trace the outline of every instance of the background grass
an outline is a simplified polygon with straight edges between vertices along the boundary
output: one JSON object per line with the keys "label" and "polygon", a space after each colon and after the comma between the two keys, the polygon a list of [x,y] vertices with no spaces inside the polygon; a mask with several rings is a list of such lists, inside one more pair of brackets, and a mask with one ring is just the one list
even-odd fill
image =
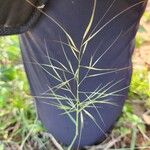
{"label": "background grass", "polygon": [[[38,120],[37,121],[34,105],[34,101],[28,96],[30,95],[28,83],[24,71],[21,59],[20,50],[17,36],[5,37],[1,37],[0,40],[0,150],[4,150],[31,149],[35,150],[42,149],[51,150],[56,149],[57,146],[52,142],[51,137],[47,134]],[[134,147],[142,147],[140,149],[146,149],[145,147],[150,148],[150,127],[147,123],[143,118],[143,114],[150,109],[150,92],[148,78],[148,69],[144,68],[142,70],[134,69],[133,74],[131,85],[129,93],[129,97],[124,107],[122,115],[111,134],[109,138],[100,145],[94,148],[102,147],[103,149],[110,148],[115,149],[120,148],[125,149],[127,148],[132,150],[137,149]],[[137,48],[142,47],[145,39],[138,34],[136,44]],[[149,22],[149,14],[146,12],[144,16]],[[141,26],[139,32],[146,32],[143,26]]]}

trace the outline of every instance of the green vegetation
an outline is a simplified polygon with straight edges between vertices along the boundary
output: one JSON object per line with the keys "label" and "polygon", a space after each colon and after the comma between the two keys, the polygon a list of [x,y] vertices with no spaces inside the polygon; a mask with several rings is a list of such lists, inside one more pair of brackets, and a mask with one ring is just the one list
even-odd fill
{"label": "green vegetation", "polygon": [[38,148],[42,147],[41,148],[45,147],[44,143],[47,142],[48,138],[42,134],[43,130],[41,124],[37,121],[36,116],[35,109],[33,104],[33,100],[28,96],[29,94],[29,89],[26,77],[23,69],[23,65],[21,61],[21,55],[19,47],[18,39],[15,35],[11,37],[1,37],[0,40],[0,150],[3,150],[8,148],[17,150],[18,149],[24,147],[24,149],[28,149],[33,146],[37,147]]}

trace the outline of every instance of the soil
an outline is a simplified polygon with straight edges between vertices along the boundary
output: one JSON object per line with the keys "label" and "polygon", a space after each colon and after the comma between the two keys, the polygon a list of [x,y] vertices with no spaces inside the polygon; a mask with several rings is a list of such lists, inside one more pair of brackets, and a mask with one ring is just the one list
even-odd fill
{"label": "soil", "polygon": [[[139,36],[143,37],[144,42],[140,48],[135,49],[133,57],[133,67],[136,68],[145,68],[145,67],[149,69],[150,71],[150,17],[148,22],[145,18],[142,18],[141,23],[142,27],[143,26],[145,30],[145,32],[139,33]],[[149,0],[148,5],[146,11],[150,13],[150,2]]]}

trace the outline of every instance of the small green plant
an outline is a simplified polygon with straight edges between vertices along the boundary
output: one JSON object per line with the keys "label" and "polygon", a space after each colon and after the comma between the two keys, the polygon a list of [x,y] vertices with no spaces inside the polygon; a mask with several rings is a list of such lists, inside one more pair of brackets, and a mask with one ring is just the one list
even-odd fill
{"label": "small green plant", "polygon": [[131,84],[129,94],[130,99],[139,99],[144,100],[149,98],[150,94],[148,82],[148,71],[145,69],[141,70],[134,70],[133,72]]}
{"label": "small green plant", "polygon": [[146,11],[143,16],[143,18],[146,22],[150,22],[150,12],[148,11]]}

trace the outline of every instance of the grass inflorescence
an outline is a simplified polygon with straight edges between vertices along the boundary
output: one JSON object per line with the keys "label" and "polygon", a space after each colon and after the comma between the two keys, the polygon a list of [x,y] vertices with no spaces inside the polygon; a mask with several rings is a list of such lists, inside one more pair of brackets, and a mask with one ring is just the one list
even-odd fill
{"label": "grass inflorescence", "polygon": [[[59,41],[54,41],[61,46],[61,48],[64,58],[67,62],[67,66],[62,62],[58,59],[54,58],[50,56],[49,51],[45,43],[46,56],[48,63],[44,64],[39,63],[35,58],[33,58],[35,63],[36,64],[51,77],[59,83],[54,86],[49,86],[47,91],[45,91],[42,95],[34,96],[37,98],[45,99],[49,100],[43,102],[55,107],[63,112],[59,115],[65,115],[69,117],[75,127],[75,133],[71,143],[68,149],[70,150],[74,144],[78,137],[81,141],[81,136],[84,125],[84,115],[88,116],[96,125],[100,130],[100,131],[105,133],[95,118],[88,110],[88,108],[95,109],[101,121],[105,124],[105,122],[100,113],[99,110],[102,104],[111,105],[117,107],[117,104],[108,99],[109,96],[115,97],[116,96],[121,96],[120,92],[128,88],[129,87],[123,87],[120,89],[110,92],[109,91],[122,82],[125,79],[121,79],[117,81],[111,81],[104,85],[99,85],[95,90],[91,91],[86,91],[86,86],[84,91],[79,88],[84,82],[86,80],[104,75],[118,72],[130,68],[129,66],[120,68],[102,68],[96,67],[98,62],[100,62],[104,55],[108,54],[107,53],[120,38],[122,35],[122,30],[119,34],[105,51],[95,60],[95,55],[97,55],[97,51],[91,56],[89,61],[88,59],[89,64],[87,65],[82,64],[82,60],[83,60],[87,51],[89,43],[108,25],[114,20],[131,9],[145,2],[141,1],[131,6],[130,6],[113,17],[106,23],[99,28],[98,26],[103,20],[111,8],[114,4],[116,0],[114,0],[101,19],[92,30],[92,27],[96,10],[97,0],[93,0],[93,7],[90,19],[88,24],[83,35],[81,43],[78,49],[78,47],[74,40],[64,27],[53,18],[41,10],[40,11],[51,21],[62,30],[66,37],[67,41],[68,42],[62,41],[61,36]],[[76,60],[77,64],[77,68],[74,68],[72,62],[67,54],[68,48]],[[72,91],[71,85],[70,84],[73,80],[76,84],[76,92]],[[87,69],[86,74],[81,79],[80,75],[80,71],[83,69]],[[71,96],[69,97],[63,93],[63,95],[59,94],[58,90],[67,91]],[[85,99],[80,99],[80,94],[84,95]],[[72,78],[68,78],[66,74],[70,74]],[[52,72],[47,69],[45,68],[51,68]],[[73,113],[75,113],[75,117],[72,116]],[[31,4],[32,6],[31,2],[27,1]],[[52,102],[48,101],[52,100]]]}

